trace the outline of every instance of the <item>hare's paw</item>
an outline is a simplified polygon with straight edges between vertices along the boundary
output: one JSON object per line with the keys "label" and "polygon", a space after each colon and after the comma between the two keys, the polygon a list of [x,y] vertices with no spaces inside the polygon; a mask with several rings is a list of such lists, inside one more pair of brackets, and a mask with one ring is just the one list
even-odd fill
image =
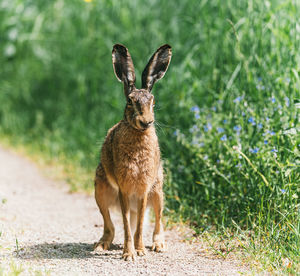
{"label": "hare's paw", "polygon": [[146,255],[146,248],[144,247],[140,247],[142,248],[137,248],[136,251],[138,256],[142,256]]}
{"label": "hare's paw", "polygon": [[101,239],[100,241],[94,244],[94,248],[93,252],[96,253],[101,253],[101,252],[109,249],[111,244],[111,241],[107,240],[103,240]]}
{"label": "hare's paw", "polygon": [[164,252],[166,250],[165,245],[165,243],[163,242],[153,242],[152,249],[153,251],[158,252]]}
{"label": "hare's paw", "polygon": [[123,260],[128,261],[134,261],[135,259],[135,252],[130,250],[124,250],[122,256]]}
{"label": "hare's paw", "polygon": [[153,239],[152,250],[153,251],[158,252],[162,252],[166,250],[166,247],[165,242],[163,237],[158,235],[155,235]]}
{"label": "hare's paw", "polygon": [[138,256],[142,256],[146,255],[146,249],[143,242],[142,237],[143,236],[139,235],[135,234],[134,239],[134,245]]}

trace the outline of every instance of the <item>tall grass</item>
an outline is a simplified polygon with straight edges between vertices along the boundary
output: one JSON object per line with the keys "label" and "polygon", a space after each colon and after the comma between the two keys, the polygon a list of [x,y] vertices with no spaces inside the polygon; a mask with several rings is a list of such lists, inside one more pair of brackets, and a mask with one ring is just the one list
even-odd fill
{"label": "tall grass", "polygon": [[97,1],[87,2],[79,0],[31,1],[3,0],[0,5],[0,134],[10,138],[12,144],[24,144],[41,152],[50,159],[64,163],[66,167],[79,172],[71,181],[74,187],[92,188],[93,172],[98,161],[98,151],[108,128],[121,119],[125,103],[122,88],[114,76],[111,64],[111,48],[114,43],[123,43],[129,48],[139,76],[152,52],[166,42],[173,46],[173,58],[167,76],[155,86],[157,127],[166,168],[166,212],[171,214],[175,211],[178,217],[189,222],[200,231],[230,229],[234,231],[250,231],[254,233],[253,252],[261,250],[268,252],[270,268],[279,269],[287,258],[286,272],[295,271],[299,260],[299,201],[300,187],[299,153],[300,138],[299,134],[300,44],[300,3],[296,0],[249,1],[193,0],[169,1]]}

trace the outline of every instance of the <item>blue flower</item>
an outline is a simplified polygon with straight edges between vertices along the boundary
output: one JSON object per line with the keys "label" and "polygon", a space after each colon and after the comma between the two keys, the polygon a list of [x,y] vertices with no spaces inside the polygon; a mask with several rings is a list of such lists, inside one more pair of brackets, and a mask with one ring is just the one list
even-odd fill
{"label": "blue flower", "polygon": [[198,147],[198,148],[203,146],[203,143],[198,142],[200,141],[193,140],[192,143],[192,145],[194,145]]}
{"label": "blue flower", "polygon": [[204,131],[206,132],[212,129],[212,125],[209,123],[207,123],[204,127]]}
{"label": "blue flower", "polygon": [[191,107],[190,111],[197,113],[201,112],[200,111],[200,110],[198,106],[195,106]]}
{"label": "blue flower", "polygon": [[271,151],[271,152],[275,152],[275,153],[279,151],[275,148],[274,147]]}
{"label": "blue flower", "polygon": [[283,194],[287,191],[285,189],[280,189],[281,193]]}
{"label": "blue flower", "polygon": [[235,103],[236,103],[240,102],[243,98],[243,96],[239,96],[232,101]]}
{"label": "blue flower", "polygon": [[215,112],[216,111],[216,107],[214,105],[211,109],[213,109],[211,110]]}
{"label": "blue flower", "polygon": [[290,101],[288,97],[285,97],[285,104],[288,108],[290,104]]}
{"label": "blue flower", "polygon": [[222,141],[226,141],[227,139],[227,137],[225,133],[220,139]]}
{"label": "blue flower", "polygon": [[262,129],[263,127],[264,126],[260,123],[257,125],[258,129]]}
{"label": "blue flower", "polygon": [[259,149],[257,146],[254,150],[254,153],[256,153],[260,150]]}
{"label": "blue flower", "polygon": [[204,143],[202,142],[198,142],[200,141],[196,138],[194,138],[191,143],[193,145],[198,147],[199,148],[204,146]]}
{"label": "blue flower", "polygon": [[265,90],[265,86],[263,85],[258,84],[257,86],[256,84],[256,89],[259,90]]}
{"label": "blue flower", "polygon": [[189,131],[192,133],[198,131],[198,129],[197,125],[193,125],[192,128],[191,127]]}
{"label": "blue flower", "polygon": [[262,81],[262,77],[257,77],[257,81],[260,82]]}
{"label": "blue flower", "polygon": [[272,103],[275,103],[276,101],[275,97],[273,95],[271,99],[270,99]]}
{"label": "blue flower", "polygon": [[266,132],[272,136],[276,134],[274,131],[267,130],[269,131]]}
{"label": "blue flower", "polygon": [[239,133],[241,131],[242,127],[239,125],[237,125],[233,127],[234,130]]}
{"label": "blue flower", "polygon": [[218,133],[223,133],[224,131],[224,129],[220,127],[217,128]]}
{"label": "blue flower", "polygon": [[267,140],[264,140],[264,143],[265,145],[269,143],[268,142]]}
{"label": "blue flower", "polygon": [[250,153],[254,153],[254,154],[258,153],[259,149],[258,147],[253,148],[255,149],[250,148],[249,151]]}
{"label": "blue flower", "polygon": [[174,136],[177,137],[179,133],[178,129],[177,131],[176,129],[173,133]]}
{"label": "blue flower", "polygon": [[253,126],[256,125],[255,121],[253,117],[250,117],[248,120],[248,122],[252,124]]}
{"label": "blue flower", "polygon": [[223,123],[226,124],[227,122],[226,118],[225,120],[224,118]]}
{"label": "blue flower", "polygon": [[197,113],[195,113],[195,119],[199,119],[200,117],[201,116]]}
{"label": "blue flower", "polygon": [[266,121],[268,122],[270,120],[269,117],[266,117]]}

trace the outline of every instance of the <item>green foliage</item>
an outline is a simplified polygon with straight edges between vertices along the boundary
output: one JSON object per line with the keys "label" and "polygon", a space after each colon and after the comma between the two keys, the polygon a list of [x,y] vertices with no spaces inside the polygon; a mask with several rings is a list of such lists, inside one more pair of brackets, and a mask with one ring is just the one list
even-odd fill
{"label": "green foliage", "polygon": [[[111,51],[113,43],[123,43],[129,48],[135,64],[138,79],[149,57],[158,46],[168,42],[173,48],[173,58],[167,75],[155,86],[157,127],[166,168],[166,211],[172,213],[174,209],[181,218],[202,229],[227,227],[253,230],[263,246],[268,244],[276,260],[286,257],[296,260],[299,253],[299,218],[300,140],[299,136],[300,42],[300,6],[297,0],[247,1],[196,0],[166,1],[118,1],[112,0],[87,2],[80,0],[29,1],[3,0],[0,5],[0,134],[10,136],[12,143],[23,143],[43,152],[47,156],[73,166],[92,175],[98,161],[98,152],[107,130],[115,123],[121,119],[125,102],[121,85],[114,76],[111,63]],[[81,183],[75,179],[75,186],[92,187],[91,175]]]}

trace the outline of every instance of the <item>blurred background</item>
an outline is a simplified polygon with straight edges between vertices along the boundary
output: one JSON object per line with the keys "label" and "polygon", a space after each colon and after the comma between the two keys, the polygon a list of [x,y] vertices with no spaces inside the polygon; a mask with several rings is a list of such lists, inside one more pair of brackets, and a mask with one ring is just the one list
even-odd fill
{"label": "blurred background", "polygon": [[99,150],[108,129],[122,118],[125,101],[121,85],[114,76],[111,59],[112,44],[121,43],[128,47],[135,65],[138,88],[142,71],[153,52],[161,45],[167,43],[173,47],[173,56],[169,69],[164,78],[155,85],[153,92],[156,98],[156,122],[165,168],[165,182],[166,214],[173,219],[188,222],[199,233],[212,230],[224,233],[225,229],[231,233],[250,233],[260,241],[248,245],[256,250],[270,249],[270,263],[287,256],[296,259],[299,253],[300,243],[299,199],[300,159],[299,111],[300,65],[300,4],[298,0],[243,1],[199,0],[151,0],[147,1],[129,0],[120,1],[114,0],[93,1],[89,0],[2,0],[0,4],[0,138],[15,147],[22,145],[31,154],[38,154],[53,164],[59,164],[64,168],[65,176],[72,190],[85,190],[92,191],[94,172],[99,159]]}

